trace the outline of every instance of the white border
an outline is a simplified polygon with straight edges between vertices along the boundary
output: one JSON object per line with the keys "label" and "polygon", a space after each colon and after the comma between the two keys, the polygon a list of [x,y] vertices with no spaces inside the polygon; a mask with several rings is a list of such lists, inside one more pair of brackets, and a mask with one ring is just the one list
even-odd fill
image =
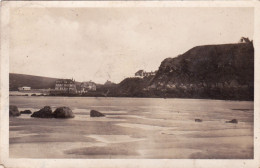
{"label": "white border", "polygon": [[[0,146],[1,152],[1,163],[6,167],[22,167],[20,168],[40,167],[96,167],[100,168],[105,167],[117,168],[121,167],[134,168],[145,167],[149,168],[158,167],[163,167],[167,168],[178,167],[182,168],[185,167],[211,168],[224,167],[232,167],[255,168],[260,167],[259,162],[260,157],[259,152],[260,147],[259,140],[259,124],[260,124],[259,120],[260,112],[259,114],[260,101],[259,97],[260,90],[259,85],[260,81],[259,70],[260,61],[259,57],[260,51],[259,52],[260,42],[260,4],[256,1],[237,1],[233,2],[219,1],[198,1],[196,2],[172,1],[94,1],[34,1],[5,1],[1,3],[1,80],[1,116],[0,114],[1,132]],[[48,7],[60,7],[64,8],[69,7],[114,7],[118,8],[131,7],[254,7],[255,15],[254,39],[255,55],[255,90],[254,113],[254,159],[173,159],[13,159],[9,158],[9,114],[8,110],[9,102],[9,29],[9,10],[14,7],[37,7],[41,8]]]}

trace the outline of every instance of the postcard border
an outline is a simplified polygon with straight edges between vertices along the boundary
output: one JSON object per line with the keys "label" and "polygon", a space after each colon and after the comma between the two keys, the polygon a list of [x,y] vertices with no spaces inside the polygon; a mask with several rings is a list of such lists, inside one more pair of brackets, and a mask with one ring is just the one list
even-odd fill
{"label": "postcard border", "polygon": [[[16,1],[3,1],[1,4],[1,79],[1,116],[0,114],[1,132],[0,146],[1,152],[0,158],[2,164],[6,167],[79,167],[79,165],[83,167],[109,167],[113,168],[122,167],[166,167],[199,167],[203,168],[212,167],[212,168],[219,167],[244,167],[246,168],[259,167],[259,159],[260,157],[259,152],[260,146],[259,139],[260,129],[259,131],[260,101],[260,89],[259,85],[260,81],[259,69],[260,61],[259,57],[260,37],[260,31],[258,30],[260,26],[260,14],[260,7],[258,2],[254,1],[234,1],[236,2],[212,1],[208,2],[204,1],[189,2],[177,1],[111,1],[65,1]],[[255,86],[254,109],[254,159],[176,159],[23,159],[21,158],[17,159],[9,158],[9,88],[9,10],[14,7],[38,7],[40,8],[49,7],[53,8],[58,7],[118,7],[163,7],[161,8],[168,7],[253,7],[255,12],[254,17],[255,22],[254,31],[255,63]]]}

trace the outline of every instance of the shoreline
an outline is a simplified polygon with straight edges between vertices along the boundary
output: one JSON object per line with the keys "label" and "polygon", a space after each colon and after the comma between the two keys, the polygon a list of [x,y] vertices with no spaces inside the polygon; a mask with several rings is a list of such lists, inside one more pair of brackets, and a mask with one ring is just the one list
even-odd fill
{"label": "shoreline", "polygon": [[228,101],[246,101],[250,102],[253,101],[254,103],[254,100],[244,99],[220,99],[208,98],[198,97],[200,98],[188,97],[141,97],[125,96],[89,96],[73,95],[63,95],[65,96],[57,95],[33,95],[35,96],[27,95],[9,95],[10,97],[14,96],[21,97],[19,96],[26,97],[75,97],[94,98],[134,98],[147,99],[151,98],[152,99],[176,99],[199,100],[211,100]]}

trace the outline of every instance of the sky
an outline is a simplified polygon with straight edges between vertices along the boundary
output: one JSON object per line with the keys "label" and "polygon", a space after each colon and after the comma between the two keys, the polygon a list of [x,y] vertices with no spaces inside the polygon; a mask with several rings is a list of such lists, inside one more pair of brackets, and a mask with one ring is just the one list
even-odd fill
{"label": "sky", "polygon": [[10,73],[16,73],[59,78],[72,78],[79,82],[92,80],[97,83],[103,83],[108,80],[118,83],[127,77],[132,77],[136,71],[142,69],[146,71],[157,71],[161,63],[165,58],[177,56],[196,46],[203,45],[214,44],[237,43],[242,36],[253,38],[254,16],[253,8],[30,8],[29,8],[13,8],[10,13]]}

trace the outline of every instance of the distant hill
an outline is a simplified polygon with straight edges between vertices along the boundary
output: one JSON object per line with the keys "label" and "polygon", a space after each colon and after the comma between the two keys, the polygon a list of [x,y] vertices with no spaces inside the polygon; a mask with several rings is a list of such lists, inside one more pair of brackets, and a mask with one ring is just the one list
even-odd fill
{"label": "distant hill", "polygon": [[[11,73],[9,73],[9,90],[15,91],[18,90],[18,87],[28,86],[32,88],[33,89],[46,89],[50,88],[53,89],[55,88],[55,82],[60,78],[54,78],[38,76],[21,74]],[[76,82],[77,87],[79,86],[80,82]]]}
{"label": "distant hill", "polygon": [[59,78],[53,78],[37,76],[30,75],[18,74],[14,73],[10,73],[9,76],[9,90],[18,90],[18,87],[27,86],[31,87],[33,89],[43,89],[54,88],[55,86],[55,81]]}

